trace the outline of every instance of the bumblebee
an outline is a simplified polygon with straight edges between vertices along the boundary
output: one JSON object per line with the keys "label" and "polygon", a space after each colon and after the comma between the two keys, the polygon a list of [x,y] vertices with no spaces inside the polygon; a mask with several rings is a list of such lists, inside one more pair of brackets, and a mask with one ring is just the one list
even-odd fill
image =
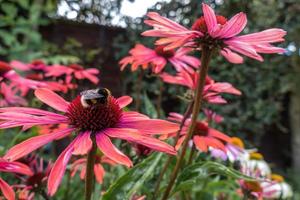
{"label": "bumblebee", "polygon": [[91,90],[86,90],[80,93],[81,97],[81,102],[82,106],[86,108],[88,107],[97,105],[102,104],[102,105],[106,104],[109,97],[110,95],[111,97],[111,92],[106,88],[99,88]]}

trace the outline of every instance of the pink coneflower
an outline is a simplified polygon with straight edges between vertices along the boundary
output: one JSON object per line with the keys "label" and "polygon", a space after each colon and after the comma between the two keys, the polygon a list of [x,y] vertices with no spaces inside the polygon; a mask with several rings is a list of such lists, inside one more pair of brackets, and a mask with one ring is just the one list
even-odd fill
{"label": "pink coneflower", "polygon": [[164,46],[156,46],[154,50],[146,47],[138,43],[134,48],[130,50],[130,55],[122,59],[119,63],[122,71],[129,63],[131,66],[131,70],[133,71],[137,70],[140,65],[144,69],[151,66],[154,73],[160,73],[169,61],[174,66],[178,72],[184,69],[189,71],[193,68],[197,68],[200,64],[199,60],[191,56],[186,55],[192,50],[188,48],[181,48],[177,50],[164,50]]}
{"label": "pink coneflower", "polygon": [[[94,168],[94,172],[96,180],[99,184],[102,184],[105,173],[105,171],[103,165],[105,163],[113,166],[117,163],[105,156],[101,156],[97,155],[95,161]],[[79,170],[80,172],[80,177],[83,181],[85,179],[86,171],[86,165],[87,159],[85,158],[80,158],[73,162],[71,168],[71,177],[75,176],[75,175]]]}
{"label": "pink coneflower", "polygon": [[153,149],[171,154],[177,154],[173,147],[157,139],[150,136],[153,134],[167,134],[178,129],[179,125],[162,120],[154,119],[150,119],[146,116],[136,112],[124,112],[122,109],[132,101],[131,97],[125,96],[118,98],[114,98],[107,89],[103,88],[84,91],[71,102],[66,101],[58,95],[50,90],[41,88],[36,90],[35,94],[37,98],[54,109],[65,114],[60,114],[33,108],[16,107],[0,108],[0,120],[2,120],[0,126],[1,129],[21,126],[25,129],[37,125],[68,124],[69,127],[49,134],[33,137],[13,147],[6,153],[5,158],[11,160],[16,160],[26,155],[52,141],[64,138],[74,132],[76,133],[76,137],[67,148],[63,151],[54,164],[49,177],[48,184],[48,191],[51,196],[56,192],[65,171],[67,164],[72,155],[85,155],[91,150],[93,142],[91,136],[95,138],[95,142],[103,154],[115,162],[131,167],[132,163],[130,159],[114,146],[110,138],[117,138],[144,145]]}
{"label": "pink coneflower", "polygon": [[94,84],[98,84],[99,80],[97,76],[99,74],[99,70],[95,68],[91,68],[85,69],[80,65],[76,64],[70,64],[69,66],[59,65],[54,65],[48,68],[47,70],[46,77],[57,77],[66,76],[66,83],[70,83],[72,79],[72,74],[77,80],[87,79],[93,83]]}
{"label": "pink coneflower", "polygon": [[142,34],[145,36],[162,37],[155,43],[158,45],[167,45],[165,49],[167,50],[184,46],[192,46],[196,48],[200,48],[204,45],[213,48],[218,48],[220,52],[229,62],[236,63],[242,63],[243,59],[238,53],[263,62],[263,58],[258,53],[264,53],[268,54],[273,53],[283,53],[285,50],[270,44],[284,41],[283,37],[286,35],[286,31],[276,28],[269,29],[259,32],[241,36],[237,36],[245,27],[247,23],[247,18],[245,13],[238,13],[229,20],[224,17],[219,15],[215,15],[214,11],[211,7],[204,3],[202,5],[203,16],[197,19],[190,30],[166,18],[161,16],[157,13],[151,12],[146,15],[151,19],[144,22],[155,29],[146,31]]}
{"label": "pink coneflower", "polygon": [[[222,151],[226,151],[226,149],[224,145],[224,143],[229,143],[231,139],[230,138],[230,137],[219,131],[208,126],[208,123],[205,121],[197,121],[196,123],[196,127],[193,136],[193,141],[197,149],[203,152],[207,152],[209,148],[210,147],[211,147],[222,150]],[[177,149],[179,149],[183,142],[186,138],[191,121],[189,117],[185,122],[184,126],[181,132],[180,133],[180,137],[175,147]],[[183,115],[176,113],[170,113],[168,119],[176,122],[181,123],[183,119]],[[169,134],[169,137],[173,137],[178,133],[172,133],[174,134]]]}
{"label": "pink coneflower", "polygon": [[[27,166],[19,162],[10,162],[2,158],[0,158],[0,172],[8,172],[21,174],[26,175],[31,175],[33,174],[30,168]],[[14,200],[15,198],[15,194],[11,186],[9,186],[1,177],[0,180],[0,190],[1,190],[4,197],[9,200]]]}
{"label": "pink coneflower", "polygon": [[0,81],[7,80],[9,80],[10,81],[12,85],[19,87],[24,87],[32,89],[35,89],[39,87],[46,87],[46,84],[42,82],[38,81],[31,80],[26,78],[24,78],[18,74],[17,73],[8,63],[0,61]]}
{"label": "pink coneflower", "polygon": [[[219,104],[227,103],[227,101],[221,97],[220,93],[226,93],[236,95],[241,95],[241,92],[235,88],[229,83],[225,82],[215,82],[211,77],[207,76],[206,78],[206,82],[203,91],[203,99],[210,103]],[[182,70],[175,75],[177,76],[173,76],[167,73],[163,73],[159,76],[163,79],[164,82],[185,86],[194,91],[195,90],[197,86],[197,82],[199,79],[199,75],[200,74],[195,71],[191,73],[188,72],[184,70]]]}
{"label": "pink coneflower", "polygon": [[35,155],[31,155],[26,157],[19,160],[18,161],[25,164],[29,166],[33,173],[32,174],[28,176],[24,176],[20,177],[21,181],[22,182],[14,187],[18,188],[22,196],[26,196],[33,199],[37,193],[43,196],[45,196],[46,195],[45,188],[47,181],[48,177],[52,167],[52,163],[44,161],[42,158],[39,158]]}
{"label": "pink coneflower", "polygon": [[23,98],[20,96],[18,96],[20,91],[19,92],[18,88],[11,85],[5,84],[7,83],[2,82],[1,84],[0,82],[0,107],[13,106],[23,106],[27,105],[27,101]]}

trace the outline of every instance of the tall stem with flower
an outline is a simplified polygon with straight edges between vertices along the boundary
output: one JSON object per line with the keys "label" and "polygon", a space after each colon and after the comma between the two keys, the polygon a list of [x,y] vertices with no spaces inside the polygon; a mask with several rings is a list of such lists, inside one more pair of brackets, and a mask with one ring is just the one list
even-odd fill
{"label": "tall stem with flower", "polygon": [[204,45],[202,47],[201,63],[201,67],[199,71],[199,79],[197,85],[194,101],[192,116],[191,124],[186,138],[184,142],[182,147],[182,151],[180,155],[172,172],[170,180],[165,192],[162,198],[162,200],[166,200],[167,199],[174,184],[176,179],[187,149],[189,140],[192,138],[193,134],[196,124],[197,118],[201,108],[202,104],[203,94],[202,96],[205,83],[206,76],[208,72],[209,62],[210,62],[213,49],[212,50],[210,46]]}

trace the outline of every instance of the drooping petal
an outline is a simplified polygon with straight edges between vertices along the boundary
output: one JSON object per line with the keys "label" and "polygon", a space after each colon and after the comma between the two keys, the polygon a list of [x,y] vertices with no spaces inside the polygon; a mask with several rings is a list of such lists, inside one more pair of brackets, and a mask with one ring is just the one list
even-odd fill
{"label": "drooping petal", "polygon": [[130,159],[115,147],[112,143],[108,136],[102,132],[97,134],[96,135],[96,142],[98,147],[102,152],[104,155],[108,157],[112,160],[120,164],[122,164],[128,167],[134,166],[133,165]]}
{"label": "drooping petal", "polygon": [[243,58],[239,55],[233,52],[229,49],[227,48],[223,48],[225,49],[221,50],[221,54],[230,62],[235,64],[239,64],[243,63]]}
{"label": "drooping petal", "polygon": [[52,91],[48,89],[44,88],[40,88],[35,90],[35,96],[44,103],[59,111],[66,112],[68,108],[69,104],[69,102],[68,102],[58,95]]}
{"label": "drooping petal", "polygon": [[4,196],[7,200],[15,200],[15,194],[11,186],[8,185],[5,181],[0,178],[0,188]]}
{"label": "drooping petal", "polygon": [[60,139],[69,135],[74,129],[75,128],[70,128],[62,130],[50,134],[42,135],[34,137],[31,138],[14,146],[10,149],[8,151],[4,157],[5,159],[12,160],[16,160],[28,154],[46,144],[56,139]]}
{"label": "drooping petal", "polygon": [[88,131],[81,133],[78,137],[77,135],[78,141],[79,142],[74,143],[74,149],[73,154],[76,155],[84,155],[88,153],[92,147],[92,141],[90,137],[91,132],[89,131]]}
{"label": "drooping petal", "polygon": [[128,96],[121,96],[123,97],[119,97],[117,100],[117,102],[118,102],[120,107],[123,108],[130,104],[132,102],[132,98]]}
{"label": "drooping petal", "polygon": [[76,143],[77,139],[76,137],[70,145],[63,151],[55,162],[51,171],[49,175],[47,186],[48,188],[48,194],[51,196],[53,196],[57,190],[60,183],[62,179],[66,169],[68,163],[70,158],[71,158],[74,148],[74,143]]}
{"label": "drooping petal", "polygon": [[143,135],[135,129],[125,128],[109,128],[105,130],[105,134],[106,134],[111,137],[125,140],[143,145],[152,149],[158,151],[164,152],[172,155],[176,155],[176,152],[174,148],[166,143],[159,140],[158,139]]}
{"label": "drooping petal", "polygon": [[4,159],[2,160],[0,160],[0,171],[6,172],[10,172],[22,174],[30,176],[33,174],[32,170],[26,165],[22,163],[18,162],[13,162],[7,161]]}
{"label": "drooping petal", "polygon": [[105,171],[102,165],[100,164],[95,164],[94,167],[94,171],[96,179],[96,181],[100,184],[102,184],[104,175],[105,175]]}
{"label": "drooping petal", "polygon": [[149,120],[144,119],[142,120],[137,120],[125,121],[121,121],[117,126],[121,128],[126,128],[137,129],[140,133],[147,134],[165,134],[175,132],[179,129],[179,125],[175,123],[169,122],[164,120],[154,119],[147,119]]}
{"label": "drooping petal", "polygon": [[202,3],[203,16],[204,16],[206,26],[207,26],[208,33],[212,33],[215,29],[217,26],[217,21],[216,16],[213,9],[211,7],[204,3]]}

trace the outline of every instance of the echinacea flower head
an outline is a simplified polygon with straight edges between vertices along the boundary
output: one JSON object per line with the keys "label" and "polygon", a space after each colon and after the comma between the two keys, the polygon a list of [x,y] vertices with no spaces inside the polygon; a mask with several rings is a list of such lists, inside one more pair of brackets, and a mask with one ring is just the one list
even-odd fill
{"label": "echinacea flower head", "polygon": [[19,190],[22,195],[30,197],[35,197],[35,194],[45,190],[47,179],[51,170],[52,166],[52,162],[48,162],[39,157],[35,155],[30,155],[25,157],[18,160],[20,162],[27,165],[31,170],[33,173],[30,175],[20,177],[21,181],[21,183],[16,186]]}
{"label": "echinacea flower head", "polygon": [[[223,98],[222,99],[221,93],[224,93],[236,95],[241,95],[241,92],[229,83],[225,82],[215,82],[211,77],[207,76],[206,75],[206,80],[205,85],[203,91],[203,99],[208,102],[210,103],[217,104],[223,104],[228,102]],[[167,73],[163,73],[159,76],[163,79],[164,82],[179,85],[181,85],[189,88],[190,90],[195,91],[197,86],[197,83],[199,79],[199,75],[200,74],[195,71],[191,73],[184,70],[183,70],[179,72],[174,76]]]}
{"label": "echinacea flower head", "polygon": [[261,186],[259,181],[253,181],[239,180],[239,183],[241,188],[240,195],[245,197],[245,196],[249,198],[246,198],[250,200],[252,199],[263,200],[263,188]]}
{"label": "echinacea flower head", "polygon": [[[7,172],[20,174],[25,175],[32,175],[33,173],[30,168],[26,165],[19,162],[11,162],[6,160],[2,158],[0,158],[0,172]],[[0,190],[5,198],[9,200],[14,200],[15,198],[15,194],[11,186],[9,186],[0,176]]]}
{"label": "echinacea flower head", "polygon": [[160,73],[164,69],[168,62],[174,66],[177,71],[186,70],[190,71],[194,68],[198,68],[200,64],[199,60],[191,56],[187,55],[191,50],[190,48],[181,48],[176,51],[172,49],[170,50],[165,50],[163,46],[157,46],[153,49],[148,48],[141,44],[137,44],[134,48],[130,50],[130,56],[124,57],[119,63],[122,71],[127,65],[131,64],[131,70],[134,71],[138,69],[138,67],[142,67],[144,69],[151,67],[154,73]]}
{"label": "echinacea flower head", "polygon": [[58,130],[48,134],[33,137],[11,148],[4,157],[9,160],[16,160],[27,155],[33,151],[54,140],[58,140],[71,135],[71,133],[75,132],[75,138],[61,154],[55,162],[49,176],[48,183],[48,191],[51,196],[55,193],[66,169],[68,162],[72,155],[86,155],[91,149],[94,141],[102,153],[109,158],[119,164],[131,167],[132,163],[130,159],[115,147],[110,138],[116,138],[144,145],[154,150],[163,152],[174,155],[176,152],[173,147],[153,137],[152,134],[167,134],[178,130],[178,124],[156,119],[150,119],[146,116],[136,112],[125,112],[121,110],[133,100],[127,96],[116,98],[111,95],[110,91],[104,88],[83,91],[72,101],[68,102],[55,93],[48,89],[40,88],[35,91],[35,96],[40,100],[63,114],[56,113],[33,108],[19,107],[0,108],[0,129],[23,126],[23,129],[27,129],[33,126],[40,125],[68,124],[67,128]]}
{"label": "echinacea flower head", "polygon": [[[198,150],[204,152],[208,152],[210,146],[211,147],[225,151],[226,151],[226,149],[224,143],[229,143],[231,139],[230,138],[230,137],[223,133],[213,128],[209,127],[208,123],[204,120],[204,121],[197,120],[199,121],[196,121],[196,126],[193,134],[193,138],[192,139],[195,145]],[[188,118],[185,123],[180,134],[180,138],[179,138],[175,148],[178,149],[180,148],[187,135],[188,130],[191,123],[191,118]],[[179,123],[183,120],[183,116],[181,114],[175,113],[170,113],[168,119],[175,122]],[[172,137],[176,135],[176,133],[174,133],[169,135],[169,137]]]}
{"label": "echinacea flower head", "polygon": [[268,164],[264,159],[263,155],[257,152],[251,152],[248,159],[243,161],[241,164],[241,170],[243,174],[256,178],[266,178],[270,176],[271,174],[271,170]]}
{"label": "echinacea flower head", "polygon": [[221,55],[225,57],[229,62],[236,63],[242,63],[243,59],[239,54],[261,61],[263,61],[263,59],[259,53],[271,54],[272,53],[283,53],[285,49],[273,46],[272,43],[275,43],[284,41],[284,36],[286,35],[286,31],[276,28],[269,29],[259,32],[239,36],[247,24],[247,18],[245,13],[240,12],[227,21],[226,17],[220,15],[216,15],[213,9],[207,4],[203,3],[202,6],[203,15],[194,22],[191,29],[187,29],[179,24],[159,15],[158,13],[152,12],[148,13],[149,20],[145,20],[145,23],[154,27],[154,29],[143,32],[143,36],[162,37],[155,43],[158,45],[166,45],[165,49],[172,49],[184,46],[194,46],[195,49],[200,49],[204,46],[214,49],[218,49]]}

